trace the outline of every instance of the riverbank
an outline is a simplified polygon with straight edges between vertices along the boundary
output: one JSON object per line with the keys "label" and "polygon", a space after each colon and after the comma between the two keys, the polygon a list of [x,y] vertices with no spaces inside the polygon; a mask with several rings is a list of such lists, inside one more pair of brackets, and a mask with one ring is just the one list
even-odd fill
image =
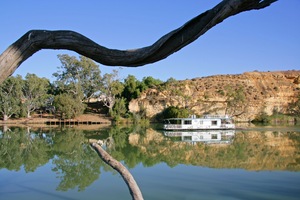
{"label": "riverbank", "polygon": [[83,114],[73,119],[69,119],[63,120],[52,117],[54,116],[46,115],[42,115],[44,116],[38,115],[34,115],[30,118],[9,119],[5,121],[1,120],[0,125],[36,125],[40,126],[45,125],[45,126],[50,125],[66,125],[64,124],[71,125],[77,124],[88,125],[100,124],[107,125],[111,125],[111,119],[102,115],[96,114]]}

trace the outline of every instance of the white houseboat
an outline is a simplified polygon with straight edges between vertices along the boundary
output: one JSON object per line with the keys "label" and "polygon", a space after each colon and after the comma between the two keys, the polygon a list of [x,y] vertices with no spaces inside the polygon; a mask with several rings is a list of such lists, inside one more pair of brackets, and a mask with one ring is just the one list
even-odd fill
{"label": "white houseboat", "polygon": [[173,118],[165,119],[164,122],[164,129],[167,130],[220,130],[235,129],[235,125],[232,120],[228,115],[221,116],[217,115],[206,115],[201,118],[196,118],[196,116],[194,115],[188,118]]}

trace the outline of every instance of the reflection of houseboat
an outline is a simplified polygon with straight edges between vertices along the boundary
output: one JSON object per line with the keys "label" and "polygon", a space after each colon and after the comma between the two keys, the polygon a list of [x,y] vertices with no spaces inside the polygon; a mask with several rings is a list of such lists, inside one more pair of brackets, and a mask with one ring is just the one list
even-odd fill
{"label": "reflection of houseboat", "polygon": [[180,140],[181,141],[186,142],[190,142],[194,143],[197,142],[201,142],[209,144],[227,144],[231,143],[233,139],[235,134],[235,130],[212,130],[210,131],[166,131],[165,130],[164,135],[168,137],[179,138]]}
{"label": "reflection of houseboat", "polygon": [[187,118],[173,118],[165,119],[164,122],[164,129],[167,130],[218,130],[235,129],[235,125],[233,123],[232,119],[228,116],[227,115],[223,116],[215,116],[207,115],[201,118],[197,118],[194,116]]}

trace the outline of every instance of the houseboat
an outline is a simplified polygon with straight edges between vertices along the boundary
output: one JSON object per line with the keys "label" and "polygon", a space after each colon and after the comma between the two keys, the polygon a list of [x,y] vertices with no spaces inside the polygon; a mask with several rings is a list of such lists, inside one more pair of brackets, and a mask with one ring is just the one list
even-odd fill
{"label": "houseboat", "polygon": [[227,115],[222,116],[216,115],[206,115],[201,118],[198,118],[194,115],[188,118],[173,118],[165,119],[164,122],[164,130],[222,130],[235,129],[235,125],[233,122],[232,118]]}

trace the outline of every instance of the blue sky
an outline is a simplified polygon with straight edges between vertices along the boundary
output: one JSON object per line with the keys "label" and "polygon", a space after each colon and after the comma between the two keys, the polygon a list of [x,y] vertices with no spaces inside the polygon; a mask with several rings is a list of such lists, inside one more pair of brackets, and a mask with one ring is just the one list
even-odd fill
{"label": "blue sky", "polygon": [[[120,77],[125,79],[129,73],[140,79],[146,76],[151,76],[165,81],[171,77],[179,80],[221,74],[238,74],[248,71],[255,71],[300,70],[300,0],[280,0],[265,9],[241,13],[224,21],[210,30],[191,44],[161,61],[156,63],[137,68],[113,68],[99,64],[102,74],[110,72],[114,69],[120,69]],[[203,1],[163,0],[142,1],[138,0],[121,1],[113,0],[90,0],[86,1],[56,0],[49,1],[31,0],[24,1],[5,0],[0,2],[1,11],[0,16],[0,25],[1,29],[0,36],[0,49],[1,53],[11,44],[28,31],[32,29],[63,30],[73,30],[85,35],[99,44],[109,48],[122,49],[129,49],[142,47],[150,45],[165,34],[179,27],[189,20],[220,2],[216,0]],[[20,74],[24,76],[28,73],[34,73],[41,77],[45,77],[53,80],[52,75],[61,64],[57,57],[58,54],[66,54],[78,56],[75,52],[62,50],[41,50],[23,63],[14,74]]]}

